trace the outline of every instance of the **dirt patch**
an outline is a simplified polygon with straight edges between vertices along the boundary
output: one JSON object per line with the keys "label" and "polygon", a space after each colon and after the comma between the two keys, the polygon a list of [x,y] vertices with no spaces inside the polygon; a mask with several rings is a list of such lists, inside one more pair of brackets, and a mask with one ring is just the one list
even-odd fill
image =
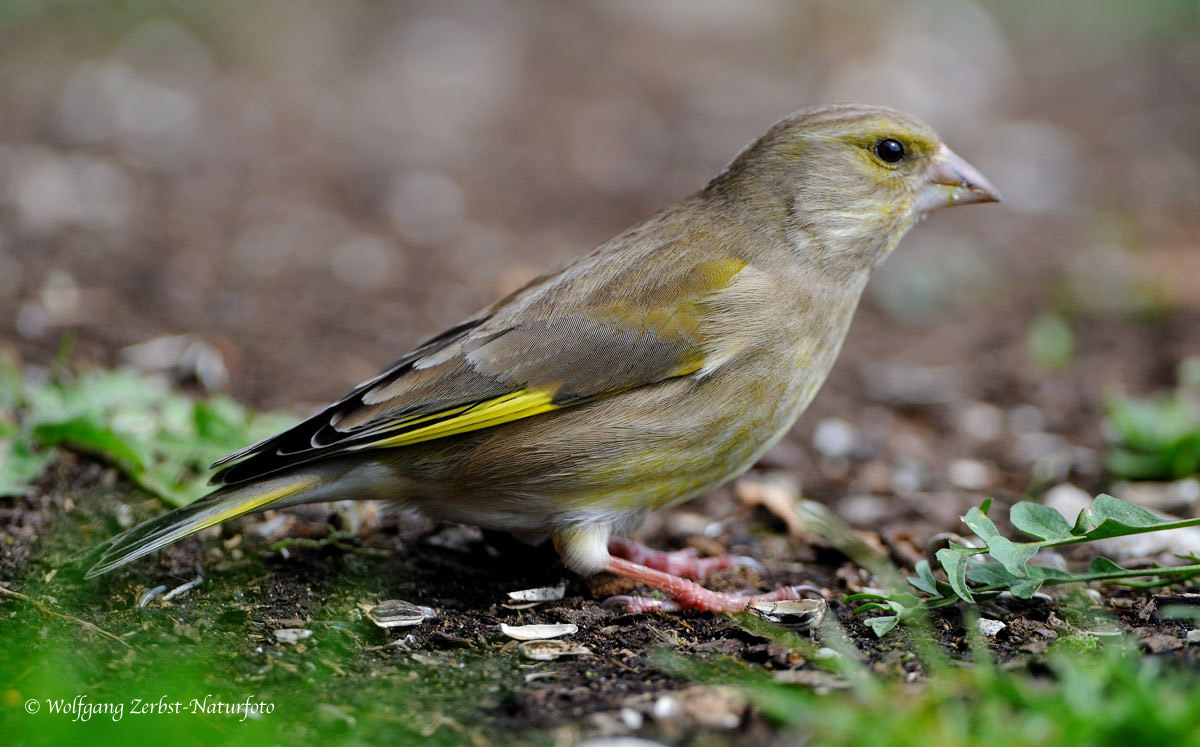
{"label": "dirt patch", "polygon": [[[430,4],[314,1],[285,24],[276,4],[114,5],[108,12],[0,6],[0,218],[0,354],[45,367],[66,347],[75,363],[133,363],[194,389],[226,390],[256,407],[312,411],[430,335],[695,189],[747,140],[788,109],[816,103],[831,90],[910,95],[950,143],[1006,191],[1008,203],[950,212],[920,226],[876,276],[832,376],[796,429],[757,466],[751,480],[781,480],[829,507],[901,567],[911,568],[936,534],[962,532],[958,516],[992,496],[997,510],[1062,484],[1134,498],[1104,471],[1104,400],[1114,392],[1148,394],[1174,385],[1179,363],[1200,353],[1200,308],[1195,290],[1197,223],[1192,111],[1176,92],[1196,88],[1194,14],[1182,7],[1094,14],[1091,7],[940,7],[936,19],[957,32],[934,37],[922,14],[850,13],[837,3],[702,16],[683,24],[632,4]],[[676,738],[720,727],[753,744],[772,735],[763,718],[726,693],[702,690],[656,665],[655,649],[735,658],[821,689],[840,687],[816,666],[726,617],[689,614],[623,616],[599,603],[628,586],[606,577],[586,581],[564,573],[554,554],[454,528],[334,506],[263,516],[206,533],[93,584],[72,577],[69,561],[103,538],[162,509],[103,465],[72,455],[57,461],[29,498],[0,500],[0,580],[127,637],[136,655],[6,600],[12,634],[78,646],[86,682],[211,654],[189,677],[316,694],[322,724],[391,724],[417,738],[486,742],[471,724],[518,733],[635,733]],[[874,671],[899,679],[922,670],[903,635],[878,640],[840,600],[872,582],[840,553],[728,488],[650,519],[638,538],[653,546],[752,555],[765,572],[724,574],[711,583],[721,590],[808,583],[819,588]],[[1168,591],[1096,589],[1097,594],[1000,601],[982,608],[998,658],[1022,663],[1094,624],[1086,612],[1105,611],[1150,654],[1195,662],[1186,622],[1163,617],[1163,607],[1192,604],[1188,584]],[[499,623],[574,622],[591,656],[548,663],[523,661],[498,631]],[[1074,350],[1054,371],[1030,355],[1030,329],[1048,311],[1069,326]],[[363,611],[388,598],[435,607],[438,616],[412,629],[377,630]],[[507,591],[565,581],[565,598],[526,611],[503,608]],[[958,657],[968,653],[963,616],[951,608],[932,616],[941,643]],[[1087,37],[1079,15],[1113,24],[1102,44]],[[204,572],[205,583],[163,603],[160,597]],[[283,643],[275,630],[313,630],[312,638]],[[165,120],[145,120],[146,103],[162,103]],[[1193,516],[1199,503],[1180,501],[1166,510]],[[940,75],[950,56],[971,63]],[[125,346],[169,342],[134,354]],[[1063,560],[1087,563],[1086,549]]]}

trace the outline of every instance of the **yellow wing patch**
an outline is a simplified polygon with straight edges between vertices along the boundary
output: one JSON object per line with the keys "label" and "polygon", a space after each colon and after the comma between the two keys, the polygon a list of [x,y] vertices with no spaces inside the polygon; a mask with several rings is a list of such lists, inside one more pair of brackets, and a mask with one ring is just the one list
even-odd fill
{"label": "yellow wing patch", "polygon": [[219,524],[232,518],[255,511],[272,503],[308,489],[316,485],[319,480],[315,477],[307,477],[290,484],[272,489],[230,506],[188,530],[188,535]]}
{"label": "yellow wing patch", "polygon": [[[560,409],[562,405],[553,404],[553,392],[546,389],[527,389],[472,405],[461,406],[396,425],[405,432],[395,435],[388,436],[386,431],[381,439],[352,447],[356,450],[404,446],[491,427],[553,410]],[[430,424],[421,426],[425,421]],[[394,432],[396,427],[388,430]]]}

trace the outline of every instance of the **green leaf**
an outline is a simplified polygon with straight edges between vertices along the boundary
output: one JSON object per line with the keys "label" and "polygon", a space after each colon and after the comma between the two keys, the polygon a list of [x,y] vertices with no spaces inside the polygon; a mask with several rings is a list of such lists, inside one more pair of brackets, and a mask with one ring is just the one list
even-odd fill
{"label": "green leaf", "polygon": [[973,507],[968,510],[966,515],[962,517],[963,522],[978,536],[986,542],[990,544],[992,539],[1000,536],[999,531],[993,521],[987,517],[985,513],[978,508]]}
{"label": "green leaf", "polygon": [[906,613],[914,609],[918,608],[923,604],[923,600],[916,595],[903,592],[898,592],[888,597],[888,603],[898,612]]}
{"label": "green leaf", "polygon": [[854,593],[856,594],[847,595],[844,599],[845,602],[852,603],[867,600],[879,601],[888,599],[885,595],[870,593]]}
{"label": "green leaf", "polygon": [[[0,496],[16,496],[28,494],[32,483],[42,472],[53,457],[53,451],[49,449],[41,450],[34,450],[29,442],[21,438],[17,438],[8,443],[7,450],[0,451]],[[0,447],[4,446],[0,441]]]}
{"label": "green leaf", "polygon": [[1134,480],[1151,480],[1164,478],[1171,475],[1171,464],[1166,454],[1159,452],[1146,454],[1137,452],[1120,447],[1116,447],[1105,456],[1105,467],[1107,471],[1119,477]]}
{"label": "green leaf", "polygon": [[1092,506],[1082,510],[1071,533],[1091,540],[1122,536],[1169,522],[1144,509],[1106,494],[1097,496]]}
{"label": "green leaf", "polygon": [[1117,436],[1117,442],[1105,457],[1106,468],[1114,474],[1131,479],[1169,479],[1182,478],[1200,471],[1200,410],[1192,400],[1181,394],[1174,394],[1150,400],[1114,399],[1105,404],[1108,420]]}
{"label": "green leaf", "polygon": [[1075,580],[1085,580],[1076,574],[1046,566],[1030,566],[1026,569],[1030,572],[1028,578],[1020,580],[1010,588],[1010,593],[1019,598],[1030,598],[1047,582],[1053,581],[1058,583]]}
{"label": "green leaf", "polygon": [[929,561],[924,559],[917,562],[915,566],[917,577],[908,577],[907,580],[913,587],[932,595],[939,596],[940,592],[938,586],[938,580],[934,577]]}
{"label": "green leaf", "polygon": [[970,581],[985,586],[997,586],[1008,587],[1022,580],[1008,571],[998,562],[983,563],[973,564],[969,569],[967,576]]}
{"label": "green leaf", "polygon": [[1010,521],[1014,527],[1026,534],[1045,540],[1055,540],[1073,537],[1071,524],[1057,510],[1041,504],[1027,501],[1022,501],[1013,506],[1010,512]]}
{"label": "green leaf", "polygon": [[1200,472],[1200,431],[1180,441],[1174,453],[1171,466],[1173,477],[1182,478]]}
{"label": "green leaf", "polygon": [[128,371],[85,371],[72,378],[51,379],[22,377],[18,368],[0,357],[0,492],[22,493],[53,456],[55,446],[67,446],[91,452],[116,465],[136,484],[175,505],[183,505],[207,493],[208,464],[245,445],[270,435],[293,422],[290,417],[255,415],[225,396],[199,401],[168,388],[163,382]]}
{"label": "green leaf", "polygon": [[1126,502],[1107,494],[1102,493],[1096,497],[1092,507],[1094,514],[1104,519],[1110,519],[1132,527],[1148,527],[1168,522],[1149,511],[1133,504]]}
{"label": "green leaf", "polygon": [[1068,571],[1048,566],[1028,566],[1030,576],[1046,581],[1065,581],[1074,579],[1078,575]]}
{"label": "green leaf", "polygon": [[1013,596],[1022,599],[1030,599],[1040,589],[1044,582],[1044,579],[1036,578],[1030,578],[1022,579],[1013,585],[1009,589]]}
{"label": "green leaf", "polygon": [[120,435],[107,426],[103,426],[84,414],[64,421],[40,423],[33,428],[33,436],[38,442],[48,445],[70,445],[111,459],[119,466],[126,469],[140,469],[144,467],[146,459],[144,450],[129,437]]}
{"label": "green leaf", "polygon": [[881,638],[896,627],[899,621],[899,615],[887,615],[864,620],[864,624],[872,630],[878,638]]}
{"label": "green leaf", "polygon": [[1038,552],[1038,547],[1029,543],[1015,543],[1001,536],[996,535],[989,543],[988,553],[1003,565],[1006,570],[1015,576],[1023,578],[1028,575],[1026,564]]}
{"label": "green leaf", "polygon": [[878,611],[891,612],[892,608],[886,605],[874,602],[856,606],[851,613],[857,615],[869,611]]}
{"label": "green leaf", "polygon": [[1101,556],[1095,558],[1090,565],[1088,571],[1090,574],[1123,572],[1126,570],[1110,559]]}
{"label": "green leaf", "polygon": [[936,551],[936,557],[944,570],[951,588],[960,599],[973,604],[974,600],[966,581],[966,566],[968,558],[976,553],[968,548],[953,546]]}
{"label": "green leaf", "polygon": [[[961,600],[955,594],[951,593],[942,597],[932,598],[927,601],[924,606],[927,610],[937,609],[955,604]],[[994,593],[987,593],[983,595],[986,598],[994,595]]]}

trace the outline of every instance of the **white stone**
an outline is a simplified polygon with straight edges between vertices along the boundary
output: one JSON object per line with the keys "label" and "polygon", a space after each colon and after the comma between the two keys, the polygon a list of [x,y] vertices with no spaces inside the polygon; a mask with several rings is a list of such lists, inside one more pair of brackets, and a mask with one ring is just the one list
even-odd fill
{"label": "white stone", "polygon": [[955,459],[949,466],[947,472],[948,479],[954,486],[967,490],[982,490],[994,484],[994,471],[990,464],[974,459]]}
{"label": "white stone", "polygon": [[823,456],[836,458],[848,456],[856,446],[858,439],[857,431],[850,423],[838,418],[826,418],[817,425],[813,437],[813,445]]}

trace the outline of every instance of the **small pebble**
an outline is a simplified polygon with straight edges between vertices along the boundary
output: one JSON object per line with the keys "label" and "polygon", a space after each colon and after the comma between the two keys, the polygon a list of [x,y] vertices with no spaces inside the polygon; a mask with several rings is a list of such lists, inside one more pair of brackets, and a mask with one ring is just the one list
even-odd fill
{"label": "small pebble", "polygon": [[1116,496],[1131,503],[1158,511],[1185,513],[1189,511],[1192,505],[1200,501],[1200,482],[1193,477],[1175,482],[1147,482],[1125,483],[1118,485],[1113,492]]}
{"label": "small pebble", "polygon": [[993,484],[994,478],[994,471],[989,464],[975,459],[957,459],[950,463],[947,473],[948,479],[954,486],[966,490],[982,490]]}
{"label": "small pebble", "polygon": [[910,496],[919,491],[925,482],[925,470],[918,464],[911,461],[901,461],[894,469],[891,480],[891,490],[901,497]]}
{"label": "small pebble", "polygon": [[1045,425],[1045,418],[1039,409],[1030,404],[1022,404],[1011,409],[1008,414],[1009,418],[1009,428],[1012,433],[1019,435],[1042,431]]}
{"label": "small pebble", "polygon": [[671,694],[684,723],[694,724],[703,731],[709,732],[715,730],[726,731],[738,728],[741,724],[747,705],[745,696],[733,688],[726,686],[699,685]]}
{"label": "small pebble", "polygon": [[127,529],[133,526],[134,520],[132,509],[129,504],[122,503],[117,505],[116,510],[116,519],[119,526],[123,529]]}
{"label": "small pebble", "polygon": [[679,705],[671,695],[662,695],[655,702],[652,710],[652,714],[656,720],[663,720],[676,717],[680,711]]}
{"label": "small pebble", "polygon": [[279,642],[289,644],[295,644],[312,636],[314,631],[308,629],[294,628],[275,629],[274,636]]}
{"label": "small pebble", "polygon": [[991,404],[980,402],[967,403],[960,413],[958,419],[958,428],[965,435],[977,441],[984,442],[993,440],[1000,437],[1004,431],[1004,412],[999,408]]}
{"label": "small pebble", "polygon": [[814,432],[813,439],[814,448],[824,456],[832,458],[845,457],[851,454],[857,444],[858,438],[856,428],[846,421],[838,418],[827,418],[819,422]]}
{"label": "small pebble", "polygon": [[946,366],[921,366],[890,361],[864,367],[863,376],[869,397],[876,401],[897,404],[936,404],[952,400],[961,387],[960,373],[953,368]]}
{"label": "small pebble", "polygon": [[621,708],[619,712],[619,720],[628,728],[635,731],[641,728],[644,722],[644,718],[641,712],[633,708],[627,706]]}
{"label": "small pebble", "polygon": [[876,525],[896,510],[892,502],[882,497],[871,495],[853,495],[844,499],[837,504],[837,512],[845,521],[857,526],[871,526]]}

